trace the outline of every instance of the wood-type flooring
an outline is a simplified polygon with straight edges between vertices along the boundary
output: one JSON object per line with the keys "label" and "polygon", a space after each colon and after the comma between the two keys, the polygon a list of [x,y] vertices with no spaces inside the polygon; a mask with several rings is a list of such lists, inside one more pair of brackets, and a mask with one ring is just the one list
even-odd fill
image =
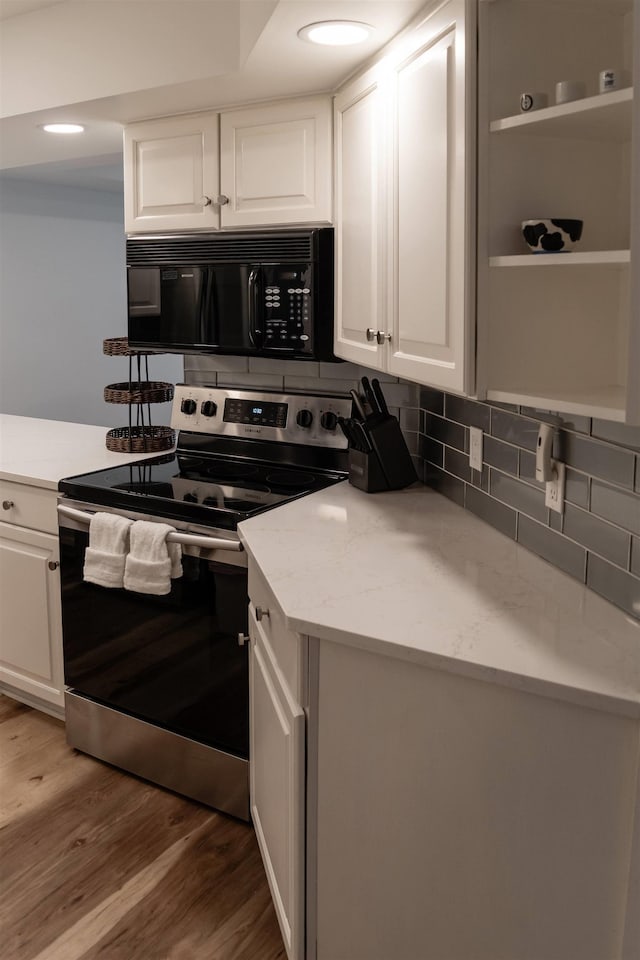
{"label": "wood-type flooring", "polygon": [[124,773],[67,747],[62,722],[0,695],[0,955],[3,960],[287,960],[253,830],[249,826]]}

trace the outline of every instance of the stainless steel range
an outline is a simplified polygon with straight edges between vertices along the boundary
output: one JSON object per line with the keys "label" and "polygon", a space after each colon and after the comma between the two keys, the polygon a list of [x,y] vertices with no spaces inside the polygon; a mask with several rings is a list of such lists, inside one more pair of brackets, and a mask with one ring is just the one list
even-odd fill
{"label": "stainless steel range", "polygon": [[[60,481],[59,513],[67,738],[70,745],[145,778],[248,821],[248,655],[243,640],[247,632],[248,601],[246,561],[236,528],[242,520],[347,478],[347,443],[337,419],[351,416],[350,396],[286,394],[178,385],[175,392],[172,425],[179,430],[176,453]],[[97,512],[168,523],[176,530],[167,538],[182,543],[182,576],[171,581],[171,592],[161,596],[96,585],[82,578],[92,516]]]}

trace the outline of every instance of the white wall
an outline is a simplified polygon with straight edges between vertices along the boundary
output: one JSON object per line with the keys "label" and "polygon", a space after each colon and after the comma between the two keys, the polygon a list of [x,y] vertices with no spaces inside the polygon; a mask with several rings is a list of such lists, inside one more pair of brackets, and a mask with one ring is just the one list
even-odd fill
{"label": "white wall", "polygon": [[[103,386],[128,379],[128,359],[103,356],[102,340],[126,335],[126,281],[122,194],[15,180],[0,178],[0,413],[111,426],[126,425],[128,413],[126,405],[107,405],[103,399]],[[174,382],[183,380],[182,356],[150,357],[150,379]],[[153,423],[169,423],[170,404],[152,406]]]}

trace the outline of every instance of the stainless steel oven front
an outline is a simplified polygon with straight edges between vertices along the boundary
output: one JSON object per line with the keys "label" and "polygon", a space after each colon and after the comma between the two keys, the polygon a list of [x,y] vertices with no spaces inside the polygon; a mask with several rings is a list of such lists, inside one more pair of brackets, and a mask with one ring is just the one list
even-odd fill
{"label": "stainless steel oven front", "polygon": [[132,519],[151,519],[141,514],[61,498],[58,508],[59,517],[67,738],[70,745],[151,781],[243,819],[249,820],[248,773],[248,656],[246,647],[238,644],[238,636],[246,634],[248,612],[246,559],[235,531],[213,531],[170,519],[183,546],[183,576],[173,581],[170,594],[158,596],[96,586],[83,580],[84,555],[89,542],[89,521],[96,511],[116,512]]}

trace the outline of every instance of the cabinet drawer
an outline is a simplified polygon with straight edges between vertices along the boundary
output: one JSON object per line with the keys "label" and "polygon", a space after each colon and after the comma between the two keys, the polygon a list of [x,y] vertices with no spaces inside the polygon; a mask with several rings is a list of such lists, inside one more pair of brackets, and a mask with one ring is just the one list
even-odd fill
{"label": "cabinet drawer", "polygon": [[272,649],[279,668],[288,685],[293,698],[300,703],[305,703],[302,688],[302,670],[303,640],[300,635],[286,626],[285,618],[266,580],[254,563],[249,562],[248,585],[250,599],[256,620],[261,609],[262,616],[259,622]]}
{"label": "cabinet drawer", "polygon": [[0,514],[0,520],[9,523],[54,534],[58,532],[56,507],[57,501],[57,491],[6,481],[0,479],[0,503],[2,507]]}

